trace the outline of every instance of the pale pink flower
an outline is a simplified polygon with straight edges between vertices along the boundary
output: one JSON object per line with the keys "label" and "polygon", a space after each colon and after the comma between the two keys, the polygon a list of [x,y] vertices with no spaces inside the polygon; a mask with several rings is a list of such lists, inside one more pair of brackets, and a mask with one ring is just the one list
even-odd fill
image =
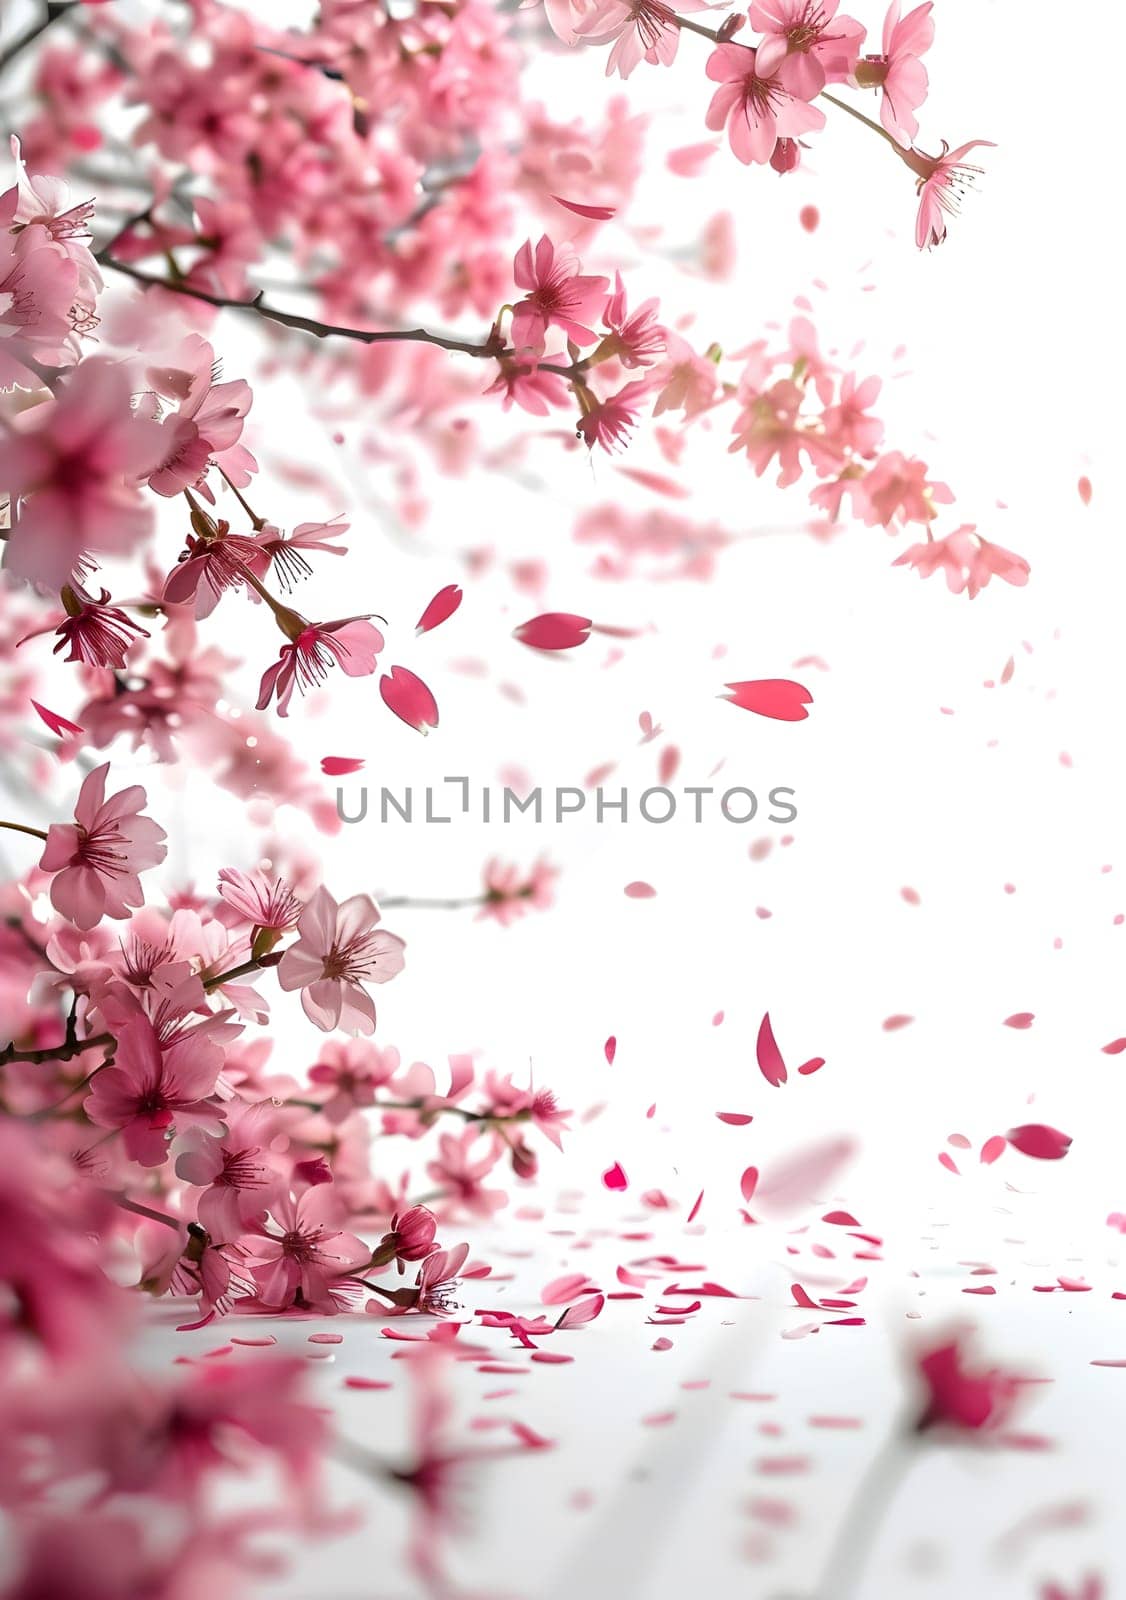
{"label": "pale pink flower", "polygon": [[699,354],[679,335],[668,329],[666,333],[666,360],[653,376],[659,382],[659,390],[653,413],[657,417],[668,411],[682,411],[686,420],[709,409],[715,400],[718,384],[717,364],[709,353]]}
{"label": "pale pink flower", "polygon": [[309,1187],[299,1196],[285,1195],[272,1203],[269,1219],[274,1228],[264,1226],[243,1236],[240,1243],[263,1306],[280,1309],[295,1306],[332,1315],[355,1296],[358,1287],[347,1280],[367,1268],[372,1253],[360,1239],[336,1227],[342,1204],[331,1181]]}
{"label": "pale pink flower", "polygon": [[634,380],[609,397],[598,399],[587,390],[581,392],[583,412],[575,430],[591,450],[597,444],[610,454],[624,449],[638,421],[638,411],[645,396],[652,391],[648,380]]}
{"label": "pale pink flower", "polygon": [[811,100],[831,82],[841,82],[851,74],[867,30],[852,17],[836,15],[838,0],[756,0],[749,8],[749,23],[764,36],[757,48],[757,69],[765,78],[777,71],[786,89],[804,100]]}
{"label": "pale pink flower", "polygon": [[113,1065],[98,1071],[85,1104],[86,1115],[100,1127],[123,1129],[123,1143],[128,1156],[146,1168],[162,1164],[168,1153],[168,1142],[174,1133],[190,1123],[218,1124],[220,1117],[212,1101],[223,1060],[222,1049],[204,1034],[192,1031],[175,1036],[164,1049],[150,1020],[140,1013],[119,1025]]}
{"label": "pale pink flower", "polygon": [[562,1149],[561,1133],[568,1131],[566,1119],[574,1113],[560,1107],[554,1093],[549,1090],[519,1089],[512,1081],[511,1076],[489,1072],[481,1089],[486,1098],[489,1114],[510,1120],[531,1121],[558,1149]]}
{"label": "pale pink flower", "polygon": [[[422,1262],[413,1287],[378,1291],[401,1312],[413,1311],[425,1315],[447,1316],[458,1308],[454,1297],[459,1286],[457,1275],[468,1256],[469,1246],[465,1242],[450,1250],[432,1250]],[[369,1302],[365,1309],[374,1314],[387,1314],[387,1305]]]}
{"label": "pale pink flower", "polygon": [[309,900],[298,923],[299,939],[286,950],[278,967],[279,985],[285,990],[301,989],[303,1010],[312,1022],[326,1032],[338,1028],[369,1034],[374,1032],[376,1019],[374,1004],[361,983],[386,983],[404,969],[404,940],[375,926],[381,915],[368,895],[355,895],[340,906],[323,886]]}
{"label": "pale pink flower", "polygon": [[486,1218],[507,1203],[504,1191],[484,1189],[482,1180],[496,1165],[497,1153],[490,1148],[482,1155],[474,1157],[473,1148],[478,1142],[478,1130],[468,1126],[461,1134],[440,1134],[437,1157],[427,1165],[427,1173],[443,1191],[443,1200],[465,1210],[471,1215]]}
{"label": "pale pink flower", "polygon": [[19,414],[11,431],[0,436],[0,482],[19,504],[4,552],[4,565],[20,577],[60,589],[88,554],[125,554],[132,550],[148,530],[149,514],[135,483],[149,470],[160,449],[158,425],[135,417],[130,406],[131,386],[126,369],[99,355],[82,360],[56,397]]}
{"label": "pale pink flower", "polygon": [[134,785],[107,799],[104,792],[110,763],[105,763],[85,777],[75,807],[75,823],[50,825],[40,865],[41,870],[55,874],[50,892],[54,908],[82,929],[91,929],[105,916],[122,920],[145,901],[138,873],[159,864],[165,857],[165,831],[141,813],[147,798],[144,788]]}
{"label": "pale pink flower", "polygon": [[552,906],[555,881],[559,875],[558,870],[541,858],[526,873],[516,865],[493,858],[486,865],[484,871],[484,901],[479,917],[496,919],[503,927],[519,919],[531,908],[542,910]]}
{"label": "pale pink flower", "polygon": [[224,903],[255,928],[277,933],[285,932],[296,926],[301,913],[301,904],[288,883],[281,879],[270,879],[261,871],[246,873],[229,868],[219,870],[218,891]]}
{"label": "pale pink flower", "polygon": [[548,329],[554,325],[578,345],[593,343],[598,337],[589,325],[599,320],[605,306],[609,281],[606,277],[580,274],[577,254],[569,244],[557,246],[544,234],[533,249],[530,240],[520,247],[514,261],[514,279],[517,287],[526,291],[525,297],[513,306],[511,335],[512,343],[517,352],[543,353]]}
{"label": "pale pink flower", "polygon": [[286,716],[295,686],[305,691],[324,682],[331,667],[335,664],[349,677],[370,676],[376,669],[378,653],[384,646],[384,636],[364,617],[354,617],[321,624],[308,623],[289,612],[300,628],[280,651],[278,660],[263,675],[256,709],[264,711],[276,694],[279,716]]}
{"label": "pale pink flower", "polygon": [[881,457],[863,479],[862,514],[866,525],[890,527],[894,524],[916,522],[926,525],[937,516],[936,505],[953,503],[953,496],[947,485],[930,480],[926,464],[916,458],[907,458],[901,451],[891,451]]}
{"label": "pale pink flower", "polygon": [[787,89],[777,71],[759,73],[755,49],[728,42],[718,46],[707,61],[707,77],[721,85],[710,102],[705,124],[715,132],[726,127],[733,154],[745,164],[769,162],[779,137],[795,138],[824,127],[825,117],[820,110]]}
{"label": "pale pink flower", "polygon": [[212,346],[198,335],[190,334],[173,352],[167,365],[147,370],[146,376],[154,396],[177,402],[177,409],[165,417],[161,426],[162,456],[147,480],[154,492],[170,498],[187,489],[202,487],[209,467],[216,465],[242,487],[258,466],[252,456],[238,444],[252,399],[251,389],[243,379],[220,383],[214,382],[215,354]]}
{"label": "pale pink flower", "polygon": [[[570,46],[576,45],[580,38],[579,29],[585,16],[594,7],[594,0],[544,0],[544,11],[550,27],[561,42]],[[520,9],[530,9],[539,4],[539,0],[520,0]]]}
{"label": "pale pink flower", "polygon": [[893,0],[883,24],[883,54],[866,56],[856,64],[856,83],[863,88],[879,87],[882,92],[880,111],[881,122],[889,135],[905,148],[911,147],[920,127],[915,113],[926,99],[929,83],[927,71],[919,58],[931,47],[934,37],[933,0],[928,0],[901,19],[899,0]]}
{"label": "pale pink flower", "polygon": [[877,401],[881,388],[881,380],[875,376],[859,382],[854,373],[846,373],[842,379],[837,403],[826,408],[821,419],[827,440],[835,453],[849,453],[869,457],[879,444],[884,434],[884,425],[880,419],[869,414],[870,409]]}
{"label": "pale pink flower", "polygon": [[931,540],[913,545],[891,563],[896,566],[909,565],[926,578],[941,570],[952,593],[966,592],[972,600],[995,576],[1016,587],[1026,586],[1030,573],[1029,564],[1021,557],[980,537],[972,525],[964,525],[943,539]]}
{"label": "pale pink flower", "polygon": [[947,232],[945,217],[959,214],[961,199],[984,169],[965,161],[966,154],[978,147],[993,147],[993,141],[975,140],[953,150],[943,140],[943,151],[940,157],[931,157],[914,150],[903,153],[903,158],[918,175],[917,186],[920,202],[916,225],[916,244],[920,249],[938,245],[945,239]]}
{"label": "pale pink flower", "polygon": [[349,523],[335,519],[329,522],[305,523],[298,525],[288,534],[268,524],[257,534],[256,543],[272,565],[284,590],[290,593],[297,582],[310,574],[313,568],[306,557],[307,552],[341,556],[347,554],[346,547],[328,542],[340,537],[349,530]]}
{"label": "pale pink flower", "polygon": [[44,386],[38,368],[73,366],[79,354],[72,313],[79,287],[79,270],[62,246],[55,243],[43,229],[8,231],[18,196],[14,188],[0,197],[0,389],[41,390]]}
{"label": "pale pink flower", "polygon": [[[614,46],[607,63],[606,76],[618,73],[625,80],[643,60],[652,65],[671,66],[677,54],[680,32],[675,10],[661,0],[595,0],[574,25],[579,42],[597,46],[613,42]],[[687,0],[678,7],[683,14],[708,9],[707,0]]]}

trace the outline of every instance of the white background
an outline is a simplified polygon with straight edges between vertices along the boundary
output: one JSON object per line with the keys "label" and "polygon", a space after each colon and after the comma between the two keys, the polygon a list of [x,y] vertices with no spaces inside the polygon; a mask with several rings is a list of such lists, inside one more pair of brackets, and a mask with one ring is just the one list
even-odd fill
{"label": "white background", "polygon": [[[794,786],[801,814],[793,827],[567,821],[562,827],[362,824],[321,843],[329,886],[431,896],[474,893],[484,858],[547,855],[563,869],[556,908],[508,930],[429,910],[387,916],[409,942],[407,972],[379,995],[380,1038],[437,1067],[455,1049],[555,1088],[566,1106],[606,1109],[546,1160],[537,1204],[582,1188],[582,1210],[542,1225],[579,1230],[572,1243],[517,1220],[480,1254],[536,1249],[502,1302],[534,1308],[538,1288],[566,1266],[602,1274],[650,1249],[612,1237],[584,1251],[591,1228],[641,1216],[640,1191],[661,1188],[680,1210],[655,1224],[655,1244],[761,1302],[713,1302],[657,1356],[637,1302],[621,1302],[568,1344],[576,1365],[538,1370],[504,1406],[560,1443],[553,1455],[498,1468],[474,1495],[480,1532],[459,1569],[480,1593],[670,1597],[699,1582],[758,1596],[809,1589],[850,1484],[896,1414],[910,1309],[929,1327],[970,1309],[992,1356],[1053,1378],[1029,1408],[1027,1427],[1057,1440],[1052,1453],[932,1460],[913,1475],[863,1596],[1034,1595],[1037,1578],[1126,1573],[1116,1508],[1122,1373],[1087,1363],[1126,1355],[1126,1265],[1106,1213],[1122,1209],[1123,1060],[1099,1048],[1126,1031],[1121,989],[1121,651],[1119,205],[1117,97],[1124,28],[1116,7],[940,3],[921,147],[990,137],[986,176],[940,251],[915,252],[913,179],[875,137],[834,114],[800,175],[744,170],[722,150],[691,183],[663,171],[657,151],[702,140],[704,42],[686,37],[674,72],[638,71],[625,92],[663,117],[629,230],[613,226],[586,256],[593,271],[621,263],[634,300],[659,292],[669,317],[696,312],[694,337],[735,349],[788,318],[796,295],[811,297],[823,344],[884,375],[889,445],[922,454],[957,494],[956,515],[1032,562],[1028,589],[994,586],[971,604],[888,564],[898,549],[878,530],[851,529],[829,545],[808,537],[801,488],[780,494],[726,454],[722,431],[696,438],[687,458],[693,500],[668,504],[738,535],[709,584],[595,580],[591,547],[568,543],[577,512],[602,501],[664,506],[599,459],[541,444],[518,464],[545,485],[534,492],[502,472],[426,483],[433,514],[420,533],[395,529],[388,478],[363,462],[360,418],[343,424],[297,379],[256,383],[253,440],[264,466],[254,505],[287,525],[354,505],[348,565],[324,561],[306,595],[311,614],[375,610],[390,618],[388,657],[421,672],[439,697],[441,729],[425,742],[386,714],[371,683],[348,683],[294,711],[290,726],[303,757],[365,756],[369,785],[436,782],[453,773],[499,788],[513,764],[544,785],[575,784],[604,760],[635,794],[652,783],[666,741],[683,752],[676,785],[704,782],[721,757],[729,784]],[[862,1307],[870,1324],[786,1342],[789,1261],[781,1232],[739,1226],[738,1173],[828,1133],[851,1135],[860,1153],[837,1193],[887,1254]],[[253,861],[237,805],[189,772],[151,773],[155,814],[180,818],[166,881],[208,884],[219,866]],[[372,1579],[401,1527],[389,1506],[362,1540],[303,1560],[291,1593],[335,1598],[414,1594],[407,1577]],[[615,642],[597,639],[565,659],[540,659],[509,638],[515,623],[550,608],[647,630],[610,663]],[[814,691],[808,723],[769,724],[717,700],[726,680],[792,675]],[[1063,1127],[1075,1140],[1065,1162],[975,1164],[982,1139],[1032,1119]],[[593,53],[547,59],[534,74],[558,114],[593,114],[603,63]],[[721,284],[674,265],[717,210],[736,217],[739,263]],[[1037,1536],[1004,1564],[995,1543],[1021,1516],[1074,1499],[1092,1506],[1087,1530]],[[345,1426],[374,1446],[400,1441],[400,1395],[349,1396]],[[754,1496],[793,1501],[801,1520],[768,1539],[770,1565],[744,1565]],[[342,1371],[378,1372],[389,1350],[365,1317],[322,1377],[333,1400]],[[203,628],[220,643],[271,658],[277,641],[231,600]],[[767,1009],[792,1072],[786,1087],[770,1090],[754,1068],[754,1036]],[[412,624],[435,589],[464,581],[465,605],[439,633],[413,644]],[[341,492],[333,505],[271,481],[283,458],[328,469]],[[279,1060],[304,1065],[320,1042],[279,996]],[[227,375],[253,374],[253,343],[233,319],[216,332]],[[504,564],[536,556],[551,572],[540,595],[518,592]],[[462,1367],[464,1420],[490,1409],[478,1396],[508,1384]],[[826,1411],[864,1417],[861,1433],[810,1433],[807,1418]],[[796,1454],[815,1464],[794,1480],[755,1471],[763,1456]],[[952,1132],[974,1140],[957,1179],[936,1162]],[[602,1192],[597,1175],[618,1160],[630,1179],[625,1205]],[[1088,1278],[1089,1295],[1033,1294],[1061,1272]],[[732,1388],[779,1393],[767,1415],[725,1398]],[[650,441],[639,437],[628,463],[666,470]],[[489,572],[466,577],[467,548],[498,552]],[[641,711],[663,724],[667,737],[638,748]],[[511,417],[483,422],[493,445],[523,430]],[[703,1188],[702,1237],[677,1222]],[[824,1293],[861,1269],[822,1263]],[[717,1110],[754,1112],[750,1129],[721,1126]],[[639,1419],[675,1408],[678,1421],[652,1433]],[[963,1299],[964,1285],[996,1282],[994,1300]],[[773,832],[775,849],[756,864],[747,846]],[[796,220],[808,202],[823,218],[812,236]],[[632,879],[652,882],[655,899],[626,899]],[[1018,1010],[1036,1013],[1027,1032],[1001,1025]],[[997,1279],[971,1279],[964,1262],[993,1264]],[[827,1065],[811,1079],[792,1070],[813,1054]],[[575,1489],[595,1491],[592,1511],[570,1508]],[[880,1022],[896,1012],[917,1020],[889,1035]],[[830,670],[791,665],[816,652]],[[677,1389],[709,1376],[706,1395]]]}

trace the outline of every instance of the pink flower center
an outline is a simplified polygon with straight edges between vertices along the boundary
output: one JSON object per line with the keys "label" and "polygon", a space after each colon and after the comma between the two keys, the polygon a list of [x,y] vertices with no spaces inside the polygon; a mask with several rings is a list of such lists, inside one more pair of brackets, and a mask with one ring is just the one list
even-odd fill
{"label": "pink flower center", "polygon": [[380,938],[377,932],[371,931],[357,935],[344,945],[334,945],[324,959],[322,976],[327,979],[349,982],[355,982],[372,976],[378,966]]}
{"label": "pink flower center", "polygon": [[71,859],[71,865],[89,867],[103,877],[113,878],[125,875],[129,870],[126,853],[128,842],[114,823],[109,823],[91,833],[79,826],[77,848]]}

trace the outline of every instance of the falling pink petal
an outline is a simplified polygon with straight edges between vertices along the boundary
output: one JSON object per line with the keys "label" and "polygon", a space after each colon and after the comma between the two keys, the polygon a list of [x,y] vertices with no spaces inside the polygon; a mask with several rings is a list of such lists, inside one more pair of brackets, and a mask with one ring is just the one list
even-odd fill
{"label": "falling pink petal", "polygon": [[360,771],[365,765],[364,759],[328,756],[321,759],[321,771],[328,776],[339,776],[351,774]]}
{"label": "falling pink petal", "polygon": [[1122,1053],[1126,1048],[1126,1037],[1119,1037],[1101,1048],[1102,1053],[1110,1055],[1116,1055]]}
{"label": "falling pink petal", "polygon": [[425,608],[416,626],[416,636],[432,630],[448,620],[458,609],[463,599],[463,591],[459,585],[451,584],[436,593]]}
{"label": "falling pink petal", "polygon": [[902,899],[907,903],[913,906],[918,906],[922,902],[918,891],[909,886],[901,888],[900,893]]}
{"label": "falling pink petal", "polygon": [[690,1224],[694,1221],[699,1212],[704,1196],[704,1191],[701,1190],[687,1217],[687,1223]]}
{"label": "falling pink petal", "polygon": [[799,212],[799,222],[804,230],[812,234],[817,228],[820,221],[820,213],[817,207],[813,205],[805,205]]}
{"label": "falling pink petal", "polygon": [[531,1361],[546,1364],[566,1364],[574,1361],[574,1356],[566,1353],[537,1350],[530,1357]]}
{"label": "falling pink petal", "polygon": [[605,1058],[609,1064],[613,1064],[615,1058],[617,1046],[617,1041],[615,1036],[609,1036],[606,1041],[604,1047]]}
{"label": "falling pink petal", "polygon": [[645,881],[635,880],[625,886],[624,892],[627,897],[634,899],[645,899],[655,897],[657,892],[653,886]]}
{"label": "falling pink petal", "polygon": [[666,1351],[673,1348],[673,1341],[663,1335],[657,1339],[650,1348],[654,1351]]}
{"label": "falling pink petal", "polygon": [[765,1013],[761,1022],[756,1045],[756,1055],[759,1068],[766,1081],[773,1086],[780,1086],[787,1081],[787,1070],[774,1036],[768,1013]]}
{"label": "falling pink petal", "polygon": [[941,1152],[938,1157],[939,1163],[954,1175],[960,1175],[958,1167],[948,1152]]}
{"label": "falling pink petal", "polygon": [[785,679],[767,679],[729,683],[725,685],[732,693],[720,697],[741,708],[774,720],[795,721],[807,719],[810,711],[806,708],[812,703],[813,697],[809,690],[794,681]]}
{"label": "falling pink petal", "polygon": [[600,1293],[596,1293],[568,1307],[555,1324],[557,1330],[569,1327],[580,1326],[594,1320],[601,1312],[605,1303],[605,1297]]}
{"label": "falling pink petal", "polygon": [[984,1164],[991,1165],[1002,1155],[1007,1145],[1007,1141],[1004,1136],[996,1135],[986,1140],[981,1149],[979,1159]]}
{"label": "falling pink petal", "polygon": [[749,1114],[730,1112],[716,1112],[717,1119],[726,1124],[734,1126],[745,1126],[753,1121],[753,1116]]}
{"label": "falling pink petal", "polygon": [[825,1063],[825,1058],[812,1058],[798,1067],[797,1071],[799,1075],[811,1075],[819,1070]]}
{"label": "falling pink petal", "polygon": [[911,1014],[893,1014],[885,1019],[881,1025],[883,1031],[888,1032],[897,1031],[909,1025],[915,1020]]}
{"label": "falling pink petal", "polygon": [[541,1293],[541,1300],[544,1305],[564,1304],[574,1300],[593,1287],[588,1276],[580,1273],[566,1275],[553,1280],[545,1286]]}
{"label": "falling pink petal", "polygon": [[824,1140],[794,1152],[771,1166],[760,1180],[756,1195],[757,1208],[781,1216],[799,1208],[817,1196],[818,1192],[832,1187],[841,1169],[854,1154],[853,1140],[838,1137]]}
{"label": "falling pink petal", "polygon": [[1036,1159],[1047,1160],[1063,1159],[1073,1141],[1069,1136],[1049,1126],[1040,1124],[1028,1124],[1009,1130],[1006,1136],[1007,1142],[1023,1154]]}
{"label": "falling pink petal", "polygon": [[857,1219],[849,1212],[841,1210],[827,1212],[822,1218],[822,1221],[830,1225],[850,1227],[854,1228],[859,1226]]}
{"label": "falling pink petal", "polygon": [[398,718],[424,735],[438,726],[439,716],[435,699],[426,684],[412,672],[400,666],[394,666],[390,674],[386,674],[381,678],[379,687],[382,700]]}
{"label": "falling pink petal", "polygon": [[710,141],[679,148],[668,153],[666,157],[666,165],[673,174],[684,177],[695,177],[720,146],[718,142]]}
{"label": "falling pink petal", "polygon": [[1024,1030],[1030,1028],[1034,1020],[1034,1013],[1026,1012],[1019,1012],[1011,1015],[1004,1020],[1004,1026],[1019,1030]]}
{"label": "falling pink petal", "polygon": [[550,197],[568,210],[582,217],[592,220],[604,221],[612,219],[616,213],[616,208],[603,205],[593,205],[569,200],[554,194]]}
{"label": "falling pink petal", "polygon": [[66,734],[79,734],[83,732],[83,728],[45,707],[35,700],[31,698],[30,703],[51,732],[60,737]]}
{"label": "falling pink petal", "polygon": [[570,613],[553,612],[541,614],[522,624],[514,630],[514,637],[527,646],[545,651],[555,651],[574,648],[586,642],[592,627],[591,619]]}
{"label": "falling pink petal", "polygon": [[749,1203],[752,1198],[758,1183],[759,1173],[756,1167],[750,1166],[743,1172],[740,1182],[740,1188],[744,1200]]}
{"label": "falling pink petal", "polygon": [[1081,476],[1078,481],[1078,491],[1080,499],[1084,505],[1089,505],[1092,497],[1092,485],[1090,479],[1085,476]]}
{"label": "falling pink petal", "polygon": [[660,785],[665,786],[669,785],[679,767],[680,761],[680,753],[677,747],[670,745],[661,752],[658,763],[658,776]]}
{"label": "falling pink petal", "polygon": [[619,1192],[624,1191],[628,1186],[628,1180],[621,1164],[616,1162],[602,1173],[602,1184],[609,1190]]}
{"label": "falling pink petal", "polygon": [[1015,659],[1010,655],[1000,675],[999,681],[1003,685],[1008,683],[1012,679],[1015,669]]}
{"label": "falling pink petal", "polygon": [[639,468],[619,465],[616,469],[619,473],[642,486],[666,497],[679,499],[688,498],[692,492],[689,487],[669,477]]}

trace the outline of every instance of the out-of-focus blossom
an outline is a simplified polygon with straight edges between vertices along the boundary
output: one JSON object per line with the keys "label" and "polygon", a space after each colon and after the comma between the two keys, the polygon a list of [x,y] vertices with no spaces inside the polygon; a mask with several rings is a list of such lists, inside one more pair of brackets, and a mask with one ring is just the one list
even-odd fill
{"label": "out-of-focus blossom", "polygon": [[967,593],[972,600],[995,576],[1016,587],[1026,586],[1030,573],[1029,564],[1020,556],[982,538],[973,525],[965,525],[947,536],[912,545],[892,563],[897,566],[910,565],[924,578],[942,572],[952,593]]}
{"label": "out-of-focus blossom", "polygon": [[123,555],[133,550],[149,528],[149,513],[137,486],[160,452],[159,425],[136,417],[131,408],[131,385],[127,370],[103,356],[84,358],[54,397],[18,414],[10,430],[0,433],[0,482],[18,503],[4,551],[4,565],[19,577],[61,589],[92,555]]}
{"label": "out-of-focus blossom", "polygon": [[309,1082],[329,1095],[321,1106],[321,1113],[331,1123],[340,1123],[354,1111],[374,1105],[377,1090],[392,1079],[399,1066],[399,1052],[393,1049],[381,1050],[365,1039],[351,1039],[344,1041],[325,1042],[316,1063],[309,1069]]}
{"label": "out-of-focus blossom", "polygon": [[559,871],[541,858],[526,872],[516,865],[493,858],[486,865],[484,871],[484,900],[479,917],[494,919],[504,927],[521,918],[530,909],[544,910],[553,904],[554,885]]}
{"label": "out-of-focus blossom", "polygon": [[998,1369],[972,1370],[967,1365],[962,1341],[955,1338],[923,1353],[916,1362],[916,1369],[924,1388],[925,1400],[914,1427],[920,1432],[939,1427],[965,1433],[976,1434],[995,1429],[1009,1419],[1022,1386],[1022,1379]]}

